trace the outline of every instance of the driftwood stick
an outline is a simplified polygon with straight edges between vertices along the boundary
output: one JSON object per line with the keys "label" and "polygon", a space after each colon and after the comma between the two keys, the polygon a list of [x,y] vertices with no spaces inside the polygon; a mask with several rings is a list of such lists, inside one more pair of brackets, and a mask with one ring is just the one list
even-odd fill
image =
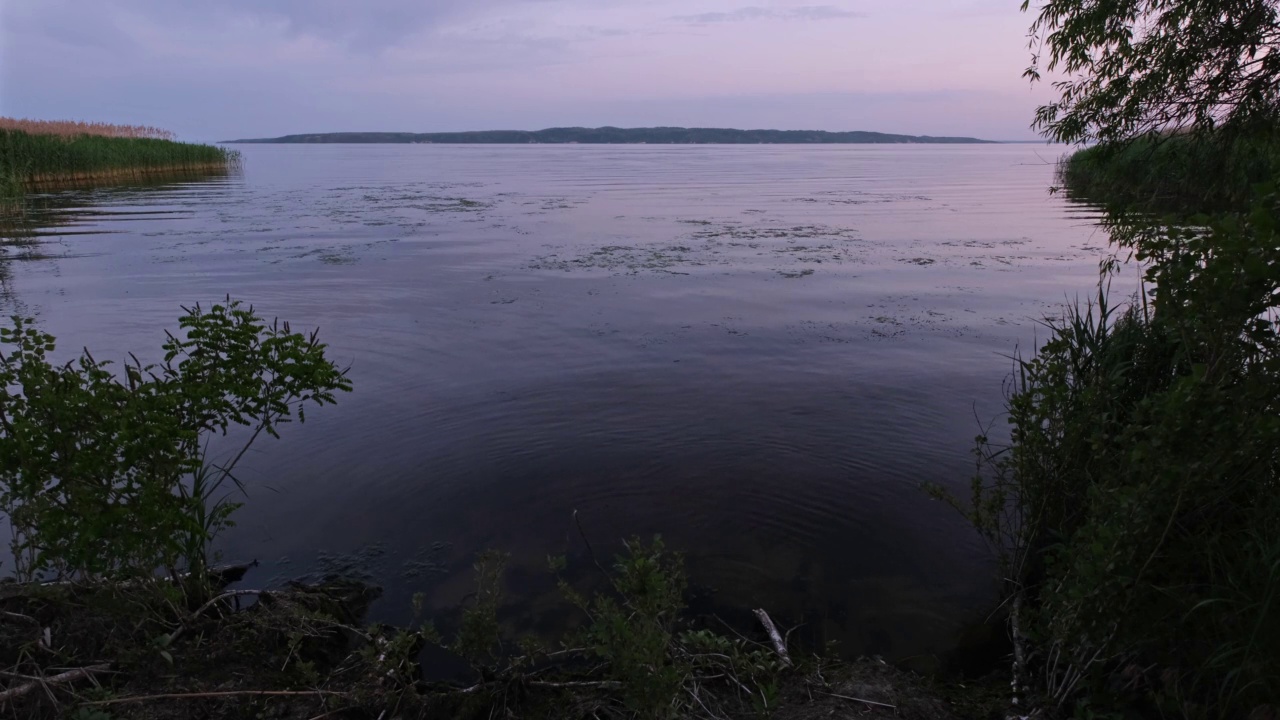
{"label": "driftwood stick", "polygon": [[789,667],[793,664],[787,651],[785,642],[774,623],[764,609],[755,609],[753,612],[767,633],[773,645],[774,649],[785,665]]}
{"label": "driftwood stick", "polygon": [[69,683],[78,680],[88,678],[98,673],[106,672],[110,669],[110,665],[102,664],[70,670],[53,676],[35,679],[21,685],[0,692],[0,704],[10,701],[23,696],[39,687],[44,686]]}
{"label": "driftwood stick", "polygon": [[294,691],[245,690],[241,691],[218,691],[191,693],[175,693],[148,695],[130,696],[80,703],[87,706],[120,704],[163,699],[197,699],[244,696],[346,696],[348,693],[316,689],[318,690]]}

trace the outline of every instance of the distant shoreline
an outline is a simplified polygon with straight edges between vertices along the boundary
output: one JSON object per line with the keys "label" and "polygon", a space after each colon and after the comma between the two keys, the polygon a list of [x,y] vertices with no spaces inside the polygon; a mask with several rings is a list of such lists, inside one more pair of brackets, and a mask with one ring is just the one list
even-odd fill
{"label": "distant shoreline", "polygon": [[332,144],[336,143],[391,144],[993,144],[997,142],[967,137],[918,136],[862,131],[837,132],[798,130],[747,130],[716,128],[680,128],[674,127],[628,128],[602,127],[598,128],[553,128],[535,131],[506,130],[428,133],[382,132],[351,132],[296,134],[270,138],[251,138],[222,141],[227,144]]}

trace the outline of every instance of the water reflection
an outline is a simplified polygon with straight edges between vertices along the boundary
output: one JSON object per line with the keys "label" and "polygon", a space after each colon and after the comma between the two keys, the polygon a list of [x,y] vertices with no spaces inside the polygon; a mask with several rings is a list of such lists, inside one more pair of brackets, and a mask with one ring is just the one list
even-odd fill
{"label": "water reflection", "polygon": [[130,179],[127,183],[91,181],[60,183],[58,187],[44,187],[31,192],[0,211],[0,308],[22,313],[15,290],[12,267],[14,263],[56,260],[92,254],[92,250],[84,247],[71,248],[61,240],[72,237],[104,235],[116,232],[112,223],[124,223],[192,213],[189,209],[149,209],[160,196],[181,196],[184,192],[211,199],[243,181],[239,169],[211,169],[197,172],[173,172],[153,174]]}
{"label": "water reflection", "polygon": [[919,492],[922,481],[964,488],[977,421],[999,413],[1008,351],[1034,342],[1033,320],[1068,294],[1089,290],[1102,246],[1091,209],[1045,193],[1053,169],[1034,163],[1036,149],[1022,146],[924,147],[646,147],[250,146],[243,176],[130,188],[103,188],[37,195],[27,238],[50,262],[7,262],[21,297],[69,347],[89,346],[101,357],[155,349],[183,304],[235,295],[300,326],[319,326],[336,359],[351,363],[356,392],[256,452],[242,468],[252,495],[222,547],[228,557],[263,560],[258,584],[334,567],[359,568],[387,588],[379,612],[392,620],[409,612],[411,594],[421,590],[438,613],[470,592],[474,553],[490,547],[512,553],[510,621],[523,627],[548,627],[561,611],[544,564],[548,553],[585,557],[574,511],[599,554],[608,555],[622,536],[660,533],[688,555],[699,610],[726,616],[760,606],[817,640],[839,639],[846,650],[898,657],[939,651],[991,598],[989,557],[963,520]]}

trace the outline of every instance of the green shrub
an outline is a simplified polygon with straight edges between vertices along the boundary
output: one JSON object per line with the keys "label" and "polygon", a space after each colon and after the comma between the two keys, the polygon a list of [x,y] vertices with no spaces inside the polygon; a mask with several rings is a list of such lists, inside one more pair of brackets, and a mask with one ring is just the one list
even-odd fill
{"label": "green shrub", "polygon": [[686,583],[681,556],[666,553],[660,538],[647,547],[637,539],[626,543],[626,554],[616,558],[610,580],[614,593],[598,595],[590,601],[563,585],[566,596],[588,616],[590,621],[582,637],[574,641],[586,647],[589,655],[607,664],[609,676],[622,683],[623,704],[630,711],[643,718],[675,717],[686,701],[683,687],[690,679],[692,668],[672,651],[682,613],[685,607],[684,594]]}
{"label": "green shrub", "polygon": [[[552,710],[550,717],[569,716],[560,703],[571,703],[579,709],[571,716],[628,717],[655,720],[678,717],[766,717],[779,705],[782,674],[790,668],[770,646],[691,627],[684,598],[686,584],[682,556],[668,552],[658,537],[649,544],[632,538],[609,570],[597,564],[608,587],[588,597],[561,579],[559,585],[565,599],[584,613],[586,624],[560,638],[561,649],[549,651],[531,636],[503,644],[499,615],[506,555],[492,552],[482,553],[475,564],[477,590],[464,608],[454,639],[444,642],[429,624],[414,636],[452,651],[469,662],[480,682],[456,695],[465,702],[451,708],[452,716],[487,717],[512,703],[531,703]],[[566,567],[564,558],[554,558],[551,569],[557,573]]]}
{"label": "green shrub", "polygon": [[[251,308],[229,300],[205,310],[197,305],[180,318],[181,335],[167,334],[162,364],[144,365],[133,357],[114,373],[111,363],[95,359],[87,350],[71,362],[53,365],[54,338],[36,328],[31,320],[15,317],[12,327],[0,330],[0,344],[12,347],[0,356],[0,508],[11,522],[15,577],[26,580],[38,577],[94,579],[149,576],[158,569],[188,569],[194,578],[203,578],[208,544],[226,526],[238,505],[222,492],[227,481],[240,485],[233,472],[246,450],[263,432],[276,437],[280,424],[304,420],[306,404],[333,404],[335,392],[351,389],[345,374],[328,360],[316,334],[294,333],[287,323],[265,323]],[[244,426],[245,442],[225,463],[214,463],[205,453],[211,435],[225,435],[235,426]]]}
{"label": "green shrub", "polygon": [[1096,146],[1078,151],[1060,161],[1057,181],[1074,197],[1103,204],[1116,209],[1184,215],[1198,213],[1248,210],[1253,201],[1257,185],[1271,182],[1280,175],[1280,134],[1269,127],[1249,132],[1219,133],[1215,135],[1179,135],[1167,137],[1148,136],[1123,143]]}
{"label": "green shrub", "polygon": [[1120,216],[1111,222],[1113,240],[1146,263],[1147,295],[1123,308],[1109,307],[1104,286],[1097,301],[1048,323],[1052,335],[1033,358],[1019,362],[1008,407],[1013,444],[1003,449],[978,438],[985,469],[974,481],[970,518],[1005,551],[1027,671],[1038,673],[1037,689],[1053,704],[1115,702],[1184,717],[1241,717],[1271,701],[1280,682],[1280,369],[1280,343],[1273,323],[1280,300],[1280,213],[1275,195],[1266,195],[1252,212],[1199,219],[1196,225],[1160,225]]}

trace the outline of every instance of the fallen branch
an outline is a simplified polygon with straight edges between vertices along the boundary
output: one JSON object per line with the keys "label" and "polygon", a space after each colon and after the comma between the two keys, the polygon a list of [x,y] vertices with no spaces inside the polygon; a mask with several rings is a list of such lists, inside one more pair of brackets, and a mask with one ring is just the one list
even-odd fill
{"label": "fallen branch", "polygon": [[755,609],[753,612],[767,633],[773,645],[775,651],[786,666],[791,667],[793,664],[788,654],[784,640],[771,619],[764,609]]}
{"label": "fallen branch", "polygon": [[303,691],[279,691],[257,690],[229,691],[218,691],[191,693],[173,693],[122,697],[81,703],[81,705],[90,706],[120,704],[165,699],[196,699],[226,697],[249,696],[348,696],[345,692],[321,690]]}
{"label": "fallen branch", "polygon": [[77,680],[89,678],[96,674],[109,671],[110,665],[103,664],[79,668],[48,677],[34,679],[21,685],[0,692],[0,704],[4,703],[25,695],[35,689],[44,686],[69,683]]}

